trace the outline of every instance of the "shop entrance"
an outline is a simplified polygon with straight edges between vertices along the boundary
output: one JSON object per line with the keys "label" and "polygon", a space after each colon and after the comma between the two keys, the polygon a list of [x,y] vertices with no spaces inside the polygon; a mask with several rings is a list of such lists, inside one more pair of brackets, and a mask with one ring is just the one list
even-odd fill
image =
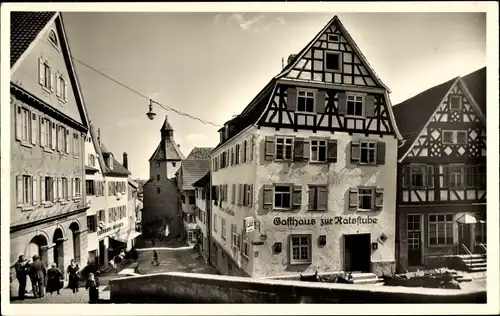
{"label": "shop entrance", "polygon": [[348,235],[344,235],[344,267],[345,271],[356,272],[370,272],[371,268],[371,234],[350,234]]}

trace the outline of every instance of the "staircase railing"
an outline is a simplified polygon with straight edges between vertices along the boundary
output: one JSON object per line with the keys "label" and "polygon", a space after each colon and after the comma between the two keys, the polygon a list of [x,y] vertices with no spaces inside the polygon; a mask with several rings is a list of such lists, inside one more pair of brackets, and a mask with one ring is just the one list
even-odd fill
{"label": "staircase railing", "polygon": [[468,265],[470,265],[472,261],[472,259],[473,253],[467,248],[465,244],[461,244],[461,248],[467,253],[468,257]]}
{"label": "staircase railing", "polygon": [[480,250],[481,249],[483,257],[484,256],[488,255],[487,254],[487,251],[486,244],[482,243],[478,243],[475,245],[479,246]]}

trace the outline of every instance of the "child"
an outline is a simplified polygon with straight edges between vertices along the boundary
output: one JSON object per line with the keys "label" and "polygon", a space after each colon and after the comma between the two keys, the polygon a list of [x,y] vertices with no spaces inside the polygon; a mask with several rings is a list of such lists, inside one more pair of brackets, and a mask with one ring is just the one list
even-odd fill
{"label": "child", "polygon": [[95,278],[93,273],[89,273],[89,276],[87,281],[85,287],[89,292],[89,303],[93,304],[98,302],[99,290],[99,282],[97,278]]}

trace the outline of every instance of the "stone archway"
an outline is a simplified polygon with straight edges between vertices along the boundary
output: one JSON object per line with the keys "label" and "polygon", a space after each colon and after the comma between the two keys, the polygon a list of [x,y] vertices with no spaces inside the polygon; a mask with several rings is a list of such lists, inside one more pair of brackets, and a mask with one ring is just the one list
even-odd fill
{"label": "stone archway", "polygon": [[48,241],[46,237],[42,235],[35,235],[37,236],[33,237],[29,243],[27,252],[26,257],[32,259],[33,255],[37,254],[45,265],[46,265],[47,267],[49,258],[48,257]]}
{"label": "stone archway", "polygon": [[64,238],[62,230],[58,228],[54,231],[53,240],[54,245],[55,243],[53,250],[53,262],[57,264],[58,267],[62,270],[64,270]]}
{"label": "stone archway", "polygon": [[74,259],[76,263],[83,264],[80,262],[81,258],[80,239],[80,231],[79,224],[75,222],[73,222],[69,227],[72,233],[72,239],[73,259]]}

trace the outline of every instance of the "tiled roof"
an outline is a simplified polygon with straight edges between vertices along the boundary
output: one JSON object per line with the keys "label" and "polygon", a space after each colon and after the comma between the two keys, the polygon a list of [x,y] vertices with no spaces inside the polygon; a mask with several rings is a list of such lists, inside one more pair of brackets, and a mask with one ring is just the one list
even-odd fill
{"label": "tiled roof", "polygon": [[413,97],[393,106],[393,110],[398,127],[405,142],[398,150],[398,157],[402,157],[409,149],[440,103],[457,78],[454,78],[446,82],[433,87]]}
{"label": "tiled roof", "polygon": [[[152,155],[149,160],[163,161],[167,160],[168,161],[180,161],[184,159],[184,156],[180,150],[178,146],[173,139],[166,138],[168,139],[162,139]],[[165,151],[166,148],[166,153]]]}
{"label": "tiled roof", "polygon": [[477,104],[481,110],[483,115],[486,115],[486,67],[477,70],[461,78],[464,83],[466,84],[467,88],[471,94]]}
{"label": "tiled roof", "polygon": [[197,147],[193,148],[189,155],[186,158],[186,160],[205,160],[210,158],[210,154],[213,149],[212,147]]}
{"label": "tiled roof", "polygon": [[112,153],[108,150],[107,149],[102,141],[101,140],[100,146],[104,157],[104,161],[106,165],[106,175],[125,175],[127,176],[131,174],[121,163],[119,163],[113,155],[113,166],[112,170],[108,164],[107,165],[106,159]]}
{"label": "tiled roof", "polygon": [[11,12],[11,22],[10,55],[10,66],[12,67],[38,35],[56,13],[57,12]]}
{"label": "tiled roof", "polygon": [[181,169],[182,185],[181,190],[194,190],[192,184],[205,175],[210,169],[210,160],[183,160],[180,169]]}
{"label": "tiled roof", "polygon": [[196,181],[191,185],[194,187],[204,187],[208,184],[210,184],[210,171],[208,171],[205,175]]}

